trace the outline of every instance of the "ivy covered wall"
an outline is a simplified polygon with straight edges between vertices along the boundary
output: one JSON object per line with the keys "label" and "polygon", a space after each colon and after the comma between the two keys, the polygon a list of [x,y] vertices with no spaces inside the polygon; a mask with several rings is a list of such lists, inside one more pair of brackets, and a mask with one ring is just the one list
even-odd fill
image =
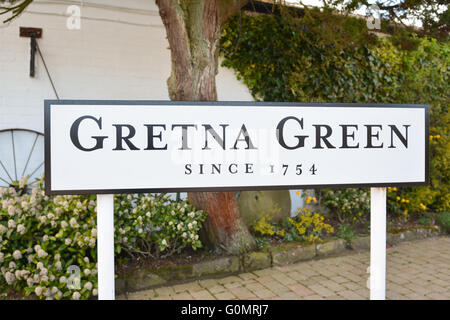
{"label": "ivy covered wall", "polygon": [[388,203],[391,213],[406,214],[414,212],[440,211],[449,210],[450,204],[449,176],[450,170],[450,149],[448,108],[450,100],[449,80],[450,44],[428,38],[420,38],[412,34],[402,34],[386,37],[378,37],[368,32],[365,21],[354,18],[336,16],[331,13],[307,10],[302,17],[266,15],[249,16],[244,14],[235,17],[226,25],[221,41],[221,52],[224,59],[223,65],[234,69],[238,76],[249,88],[255,100],[261,101],[323,102],[372,103],[401,103],[430,104],[431,185],[424,187],[404,188],[391,190]]}

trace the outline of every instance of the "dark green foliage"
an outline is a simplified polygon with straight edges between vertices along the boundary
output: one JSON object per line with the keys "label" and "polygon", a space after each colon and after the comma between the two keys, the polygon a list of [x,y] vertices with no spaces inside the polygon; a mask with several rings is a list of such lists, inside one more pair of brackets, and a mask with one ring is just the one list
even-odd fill
{"label": "dark green foliage", "polygon": [[422,215],[418,220],[419,225],[426,226],[434,225],[433,224],[433,218],[431,216],[427,215]]}
{"label": "dark green foliage", "polygon": [[[352,73],[364,68],[358,67],[361,63],[365,65],[372,63],[367,57],[366,43],[375,41],[373,37],[367,33],[366,25],[358,19],[338,17],[328,14],[319,17],[315,11],[311,11],[301,19],[293,19],[274,16],[263,16],[251,17],[243,15],[240,19],[236,18],[232,19],[225,28],[221,44],[223,54],[225,58],[224,65],[235,69],[240,77],[249,88],[256,99],[268,101],[307,101],[342,100],[344,91],[349,88],[357,92],[357,88],[352,89],[352,85],[356,85],[358,78]],[[342,86],[347,84],[348,88]]]}
{"label": "dark green foliage", "polygon": [[450,168],[450,142],[448,129],[450,125],[448,110],[450,99],[449,81],[450,69],[450,46],[448,42],[439,42],[430,38],[422,38],[409,34],[408,41],[414,45],[406,46],[403,32],[398,36],[375,38],[369,34],[364,21],[345,17],[338,17],[329,12],[320,13],[314,10],[307,10],[303,18],[292,18],[287,15],[275,16],[262,15],[253,17],[244,15],[231,19],[225,27],[221,43],[221,51],[224,58],[223,65],[234,69],[241,80],[247,85],[255,99],[259,101],[376,103],[409,103],[430,105],[430,186],[399,189],[395,197],[410,199],[408,203],[390,203],[391,212],[405,215],[416,212],[449,210],[450,204],[449,176]]}
{"label": "dark green foliage", "polygon": [[351,226],[352,225],[344,224],[343,224],[338,227],[338,230],[336,234],[337,237],[342,239],[346,241],[347,243],[347,244],[353,239],[357,238],[357,237],[354,231]]}
{"label": "dark green foliage", "polygon": [[446,232],[450,234],[450,212],[448,211],[444,211],[437,214],[437,221],[440,225]]}

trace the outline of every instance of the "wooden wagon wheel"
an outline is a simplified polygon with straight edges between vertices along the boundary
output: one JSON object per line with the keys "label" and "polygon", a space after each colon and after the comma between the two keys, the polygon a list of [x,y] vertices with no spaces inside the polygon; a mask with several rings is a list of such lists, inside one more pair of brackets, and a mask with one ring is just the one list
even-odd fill
{"label": "wooden wagon wheel", "polygon": [[17,187],[19,182],[22,177],[27,178],[27,186],[31,186],[36,183],[36,179],[40,178],[44,171],[44,135],[36,131],[25,129],[9,129],[5,130],[0,130],[0,187],[8,187],[12,186]]}

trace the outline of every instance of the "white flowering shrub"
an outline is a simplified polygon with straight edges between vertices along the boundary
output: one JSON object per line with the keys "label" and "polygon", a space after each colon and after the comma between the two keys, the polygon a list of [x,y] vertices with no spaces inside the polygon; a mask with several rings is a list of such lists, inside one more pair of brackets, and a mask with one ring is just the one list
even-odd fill
{"label": "white flowering shrub", "polygon": [[326,189],[322,190],[323,203],[334,212],[341,223],[358,221],[367,219],[370,208],[370,198],[369,189],[346,188],[348,189],[340,189],[334,190]]}
{"label": "white flowering shrub", "polygon": [[163,194],[157,195],[143,195],[121,195],[116,197],[115,202],[116,253],[120,253],[124,251],[131,256],[142,255],[155,258],[164,257],[180,252],[184,247],[189,247],[195,250],[202,246],[198,235],[202,223],[206,217],[206,213],[202,211],[197,210],[186,202],[178,202]]}
{"label": "white flowering shrub", "polygon": [[[41,299],[86,299],[97,295],[96,233],[96,196],[59,196],[49,197],[45,195],[42,179],[29,194],[24,192],[19,188],[0,188],[0,293],[12,289],[27,296],[34,295]],[[206,216],[203,211],[198,211],[185,202],[177,202],[164,195],[120,195],[115,198],[115,254],[126,253],[133,257],[144,255],[152,257],[162,257],[178,252],[187,246],[196,249],[202,246],[197,235]],[[79,276],[70,272],[74,267],[79,271]]]}

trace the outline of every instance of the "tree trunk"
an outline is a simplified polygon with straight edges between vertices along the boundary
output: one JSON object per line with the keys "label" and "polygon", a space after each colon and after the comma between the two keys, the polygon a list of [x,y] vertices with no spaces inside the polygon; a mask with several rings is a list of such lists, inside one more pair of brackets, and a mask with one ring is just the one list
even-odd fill
{"label": "tree trunk", "polygon": [[[218,65],[218,46],[222,24],[228,17],[239,9],[247,1],[233,0],[156,0],[162,20],[165,26],[171,52],[172,71],[167,83],[171,100],[184,100],[213,101],[217,100],[217,96],[215,79]],[[242,220],[240,216],[236,198],[234,192],[209,192],[207,193],[188,193],[189,201],[199,209],[205,210],[208,214],[204,227],[203,240],[216,249],[221,249],[231,253],[238,253],[255,248],[255,242]]]}

